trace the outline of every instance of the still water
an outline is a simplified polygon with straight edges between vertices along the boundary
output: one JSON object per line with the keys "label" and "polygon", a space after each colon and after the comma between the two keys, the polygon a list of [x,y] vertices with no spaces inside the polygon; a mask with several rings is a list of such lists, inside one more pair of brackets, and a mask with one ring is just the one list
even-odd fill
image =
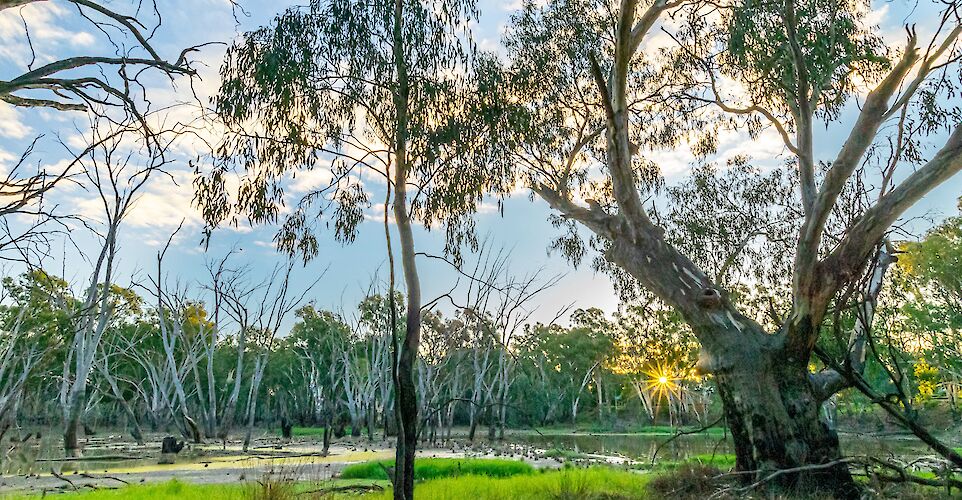
{"label": "still water", "polygon": [[[657,460],[675,460],[692,458],[701,455],[724,454],[733,453],[730,436],[720,433],[711,435],[700,435],[682,436],[664,445],[673,436],[667,435],[624,434],[590,434],[532,435],[518,436],[514,438],[524,443],[544,449],[557,449],[592,454],[620,456],[636,460],[649,461],[660,445]],[[894,436],[890,435],[878,437],[842,433],[841,438],[843,453],[848,456],[867,455],[882,458],[912,458],[933,454],[927,447],[912,436]]]}

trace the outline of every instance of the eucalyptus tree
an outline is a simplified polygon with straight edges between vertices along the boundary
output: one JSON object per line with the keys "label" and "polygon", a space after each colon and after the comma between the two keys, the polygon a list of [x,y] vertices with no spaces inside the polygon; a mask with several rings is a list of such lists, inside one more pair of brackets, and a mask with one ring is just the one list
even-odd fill
{"label": "eucalyptus tree", "polygon": [[[291,312],[302,304],[306,296],[320,280],[323,274],[307,286],[299,290],[292,289],[290,279],[296,263],[292,260],[285,265],[276,266],[272,273],[263,284],[255,290],[255,301],[251,310],[253,314],[251,327],[255,335],[252,340],[257,350],[248,385],[249,389],[246,410],[246,427],[242,450],[246,452],[250,446],[255,420],[259,390],[268,362],[270,353],[276,349],[277,337],[283,323]],[[237,372],[234,376],[240,378],[243,373]]]}
{"label": "eucalyptus tree", "polygon": [[37,312],[28,302],[4,307],[0,312],[0,428],[6,429],[11,423],[16,423],[16,411],[28,379],[50,346],[43,341],[48,329],[57,323],[37,324],[33,320]]}
{"label": "eucalyptus tree", "polygon": [[[78,21],[88,23],[104,36],[106,43],[96,46],[105,47],[104,54],[79,55],[46,61],[44,53],[39,55],[44,64],[38,64],[38,55],[34,50],[27,16],[22,17],[25,37],[32,56],[25,71],[11,75],[9,79],[0,80],[0,99],[15,106],[45,108],[63,111],[86,111],[106,105],[127,108],[129,112],[137,113],[142,103],[136,92],[147,87],[145,79],[152,69],[172,79],[180,75],[194,75],[194,70],[189,66],[186,56],[198,48],[194,47],[183,50],[176,59],[162,57],[155,47],[152,38],[161,24],[162,18],[155,2],[152,9],[144,9],[139,2],[130,2],[130,9],[126,13],[121,5],[93,0],[66,0],[59,2],[75,11]],[[43,4],[41,0],[2,0],[0,4],[1,13]]]}
{"label": "eucalyptus tree", "polygon": [[[553,222],[568,231],[554,245],[578,261],[588,253],[578,226],[591,232],[590,245],[602,253],[594,264],[611,272],[624,292],[639,284],[676,310],[690,326],[700,345],[698,369],[714,376],[735,442],[738,470],[768,476],[767,470],[805,468],[773,477],[780,484],[832,488],[840,495],[856,495],[853,481],[840,456],[838,437],[818,419],[822,402],[849,382],[831,370],[810,374],[809,364],[827,313],[845,289],[861,280],[892,224],[924,195],[962,169],[958,111],[944,104],[954,91],[952,79],[943,76],[956,67],[959,26],[954,3],[935,24],[933,41],[921,44],[913,28],[900,52],[886,47],[865,19],[866,3],[806,1],[685,4],[658,0],[643,8],[637,0],[625,0],[614,6],[606,2],[550,2],[542,6],[527,2],[505,38],[510,60],[505,89],[507,103],[521,101],[505,118],[524,138],[515,151],[524,180],[558,214]],[[718,145],[717,126],[743,125],[753,139],[767,126],[784,142],[783,158],[798,179],[790,206],[800,215],[784,283],[786,308],[767,326],[749,315],[723,280],[706,272],[705,261],[676,244],[679,232],[698,240],[696,226],[666,228],[658,210],[649,201],[664,184],[657,167],[643,152],[691,144],[694,158],[711,155]],[[895,162],[882,167],[880,194],[831,235],[825,230],[846,186],[857,181],[856,170],[888,136],[880,130],[891,125],[902,133],[892,136]],[[832,161],[820,162],[815,153],[832,146],[816,143],[814,130],[820,120],[846,138]],[[658,64],[665,54],[652,39],[657,25],[668,35],[671,64]],[[852,125],[841,120],[843,106],[851,106],[861,90],[868,90]],[[936,152],[921,146],[922,137],[942,143]],[[725,211],[707,205],[703,220]],[[758,228],[766,222],[766,211],[757,211]],[[673,11],[673,22],[658,23]]]}
{"label": "eucalyptus tree", "polygon": [[[468,27],[477,14],[473,0],[395,1],[320,0],[282,12],[270,25],[244,35],[230,50],[222,67],[222,85],[213,105],[229,131],[212,169],[200,173],[195,183],[197,201],[209,226],[238,221],[241,215],[256,224],[284,218],[275,240],[281,250],[311,258],[319,252],[315,230],[320,225],[332,225],[336,241],[352,242],[373,195],[365,178],[383,179],[384,229],[388,242],[393,304],[394,272],[390,222],[396,226],[408,311],[404,336],[396,344],[394,379],[398,427],[396,497],[409,499],[413,494],[413,462],[416,443],[417,405],[413,372],[419,344],[421,293],[416,260],[414,224],[443,225],[447,238],[446,251],[454,254],[462,243],[474,243],[470,217],[485,192],[503,190],[498,176],[489,176],[487,143],[478,140],[488,121],[468,119],[483,108],[485,95],[472,92],[469,76],[477,54]],[[284,214],[286,180],[296,174],[325,179],[311,188]],[[237,197],[228,196],[227,182],[239,173]]]}
{"label": "eucalyptus tree", "polygon": [[[962,215],[956,215],[948,218],[932,229],[919,242],[906,242],[901,249],[905,254],[899,259],[899,264],[910,277],[914,278],[920,295],[931,297],[936,306],[943,310],[940,315],[941,322],[930,329],[958,331],[962,329],[962,278],[958,271],[962,266]],[[962,211],[962,198],[959,198],[959,210]]]}
{"label": "eucalyptus tree", "polygon": [[[930,354],[939,370],[943,372],[948,380],[946,390],[954,417],[959,420],[958,388],[962,377],[962,280],[957,269],[962,268],[962,216],[957,215],[947,219],[932,229],[919,242],[907,242],[899,248],[905,252],[899,257],[898,264],[905,277],[901,291],[907,291],[906,296],[913,298],[900,305],[901,312],[907,323],[907,328],[922,335],[929,346]],[[962,211],[962,198],[958,204]]]}
{"label": "eucalyptus tree", "polygon": [[[144,435],[140,424],[141,416],[135,409],[136,402],[125,396],[124,386],[132,386],[134,395],[145,394],[139,391],[139,383],[143,381],[127,376],[132,370],[143,369],[136,363],[126,363],[132,359],[132,352],[141,337],[145,335],[154,326],[136,317],[129,321],[110,331],[102,343],[101,352],[96,362],[97,376],[106,383],[109,389],[109,395],[124,413],[132,437],[140,445],[145,444]],[[138,314],[142,299],[131,294],[132,299],[136,297]],[[143,401],[148,402],[146,396]]]}
{"label": "eucalyptus tree", "polygon": [[325,455],[329,449],[331,428],[338,403],[337,388],[342,384],[340,360],[342,351],[350,342],[351,329],[338,314],[328,311],[318,310],[309,304],[295,312],[299,320],[292,328],[291,333],[287,338],[298,357],[309,394],[311,422],[324,426],[323,441]]}
{"label": "eucalyptus tree", "polygon": [[[154,371],[151,376],[153,383],[170,383],[172,395],[167,405],[177,427],[185,438],[189,438],[195,443],[201,443],[203,439],[201,430],[194,416],[193,402],[187,383],[192,372],[196,372],[196,361],[199,357],[207,336],[202,331],[211,329],[203,313],[189,297],[185,287],[167,285],[163,269],[163,264],[172,236],[167,245],[157,256],[156,278],[151,278],[155,304],[155,308],[163,358],[164,368],[150,364],[151,358],[142,358],[145,367]],[[160,391],[161,396],[168,393]],[[199,401],[202,407],[205,402]]]}
{"label": "eucalyptus tree", "polygon": [[92,142],[101,145],[82,160],[86,185],[96,201],[99,212],[90,225],[94,237],[100,245],[90,259],[92,267],[90,277],[79,298],[66,293],[51,298],[59,307],[70,314],[72,330],[61,376],[59,400],[63,415],[65,452],[69,455],[79,453],[78,428],[83,411],[87,403],[89,378],[93,375],[100,352],[101,343],[108,329],[115,326],[122,319],[121,308],[136,305],[135,295],[117,287],[115,261],[117,256],[119,231],[137,196],[153,174],[163,170],[167,162],[163,154],[170,143],[163,144],[161,148],[153,142],[141,142],[138,136],[117,135],[108,125],[105,131],[102,124],[94,124],[94,138],[107,137]]}

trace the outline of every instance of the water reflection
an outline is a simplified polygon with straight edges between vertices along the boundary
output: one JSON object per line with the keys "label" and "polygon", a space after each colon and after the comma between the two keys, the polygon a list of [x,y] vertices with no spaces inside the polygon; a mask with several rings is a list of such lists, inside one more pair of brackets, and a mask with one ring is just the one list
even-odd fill
{"label": "water reflection", "polygon": [[[539,448],[566,450],[582,453],[619,456],[642,461],[650,460],[658,447],[671,439],[672,435],[615,434],[536,435],[518,436],[520,441]],[[840,437],[843,454],[850,456],[867,455],[882,458],[913,458],[933,454],[925,445],[910,435],[895,435],[874,436],[855,434],[844,434]],[[658,460],[672,460],[689,459],[705,455],[734,453],[730,436],[718,433],[713,435],[701,435],[681,436],[662,446],[658,453]]]}

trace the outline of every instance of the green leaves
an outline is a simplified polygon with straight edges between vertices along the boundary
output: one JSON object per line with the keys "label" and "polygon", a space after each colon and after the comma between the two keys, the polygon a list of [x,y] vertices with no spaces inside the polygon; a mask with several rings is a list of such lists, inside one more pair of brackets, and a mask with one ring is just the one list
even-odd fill
{"label": "green leaves", "polygon": [[[962,316],[958,312],[962,304],[962,247],[962,217],[956,216],[947,219],[941,224],[929,231],[925,238],[918,242],[906,242],[902,248],[904,253],[899,256],[899,265],[908,275],[916,280],[922,288],[918,293],[923,297],[929,296],[948,307],[951,316],[956,320],[945,327],[950,328],[962,329]],[[962,209],[962,199],[960,199],[960,209]]]}
{"label": "green leaves", "polygon": [[[454,249],[463,241],[473,242],[473,228],[467,219],[487,191],[505,192],[507,184],[487,169],[493,149],[478,139],[493,123],[483,117],[486,101],[472,75],[477,56],[468,27],[477,15],[473,0],[402,1],[398,18],[394,1],[316,0],[305,7],[292,8],[277,17],[272,24],[248,33],[230,48],[221,70],[222,86],[212,106],[229,131],[211,168],[197,170],[196,200],[210,228],[223,223],[282,223],[274,242],[281,250],[309,258],[317,254],[316,228],[333,227],[335,240],[351,243],[373,197],[383,198],[370,183],[380,177],[391,183],[401,173],[416,192],[410,199],[410,213],[427,227],[439,222],[449,226],[447,233]],[[290,187],[297,172],[322,171],[323,182],[313,185],[289,209]],[[394,36],[397,29],[403,46],[395,50]],[[237,179],[237,189],[227,189]]]}
{"label": "green leaves", "polygon": [[870,32],[873,27],[864,25],[865,14],[871,9],[869,2],[862,0],[779,0],[747,0],[728,10],[721,35],[726,48],[720,57],[724,74],[743,84],[751,94],[752,102],[797,116],[807,107],[827,120],[833,119],[851,94],[856,91],[857,78],[868,81],[875,80],[888,65],[887,53],[880,38]]}

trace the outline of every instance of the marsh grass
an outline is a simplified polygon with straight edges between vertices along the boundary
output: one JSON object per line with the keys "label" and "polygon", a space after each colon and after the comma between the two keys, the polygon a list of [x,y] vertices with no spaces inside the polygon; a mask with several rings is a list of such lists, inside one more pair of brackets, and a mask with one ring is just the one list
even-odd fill
{"label": "marsh grass", "polygon": [[[175,480],[161,483],[131,485],[113,489],[102,489],[57,495],[59,497],[72,500],[104,500],[127,499],[176,500],[235,500],[244,498],[246,486],[242,484],[226,485],[201,485],[191,484]],[[31,500],[50,497],[50,495],[34,494],[32,495],[10,495],[0,497],[6,500]]]}
{"label": "marsh grass", "polygon": [[[416,485],[415,493],[417,500],[450,500],[454,499],[489,500],[622,500],[647,498],[645,487],[648,479],[646,475],[603,467],[592,467],[583,469],[571,468],[505,477],[497,477],[470,475],[451,477],[421,482]],[[360,498],[384,500],[391,498],[390,490],[377,495],[364,496]]]}
{"label": "marsh grass", "polygon": [[[531,474],[536,471],[530,464],[517,460],[495,459],[455,459],[433,458],[420,458],[415,461],[415,480],[425,480],[470,475],[494,477],[506,477]],[[367,462],[351,465],[343,469],[340,475],[341,479],[373,479],[384,480],[388,479],[385,468],[393,466],[394,462],[390,460]]]}

